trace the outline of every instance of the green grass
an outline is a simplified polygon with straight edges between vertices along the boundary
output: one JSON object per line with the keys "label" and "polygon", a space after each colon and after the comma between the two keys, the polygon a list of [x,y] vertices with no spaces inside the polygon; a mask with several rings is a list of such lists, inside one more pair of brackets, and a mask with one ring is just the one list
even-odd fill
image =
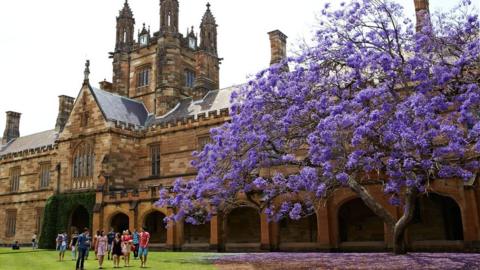
{"label": "green grass", "polygon": [[[24,270],[37,269],[54,270],[75,269],[75,262],[71,260],[71,253],[65,252],[65,262],[58,262],[58,252],[42,250],[33,251],[28,248],[23,248],[19,251],[14,251],[10,249],[0,248],[0,270]],[[205,270],[216,269],[213,265],[213,260],[221,255],[214,253],[201,253],[173,252],[150,252],[148,258],[147,269],[164,270]],[[98,269],[98,261],[94,260],[94,253],[90,251],[89,260],[85,262],[85,269],[90,270]],[[131,263],[132,267],[124,268],[129,270],[140,269],[140,260],[133,260],[133,254],[132,252]],[[113,269],[113,261],[105,261],[103,265],[104,269]],[[122,261],[120,266],[123,266]]]}

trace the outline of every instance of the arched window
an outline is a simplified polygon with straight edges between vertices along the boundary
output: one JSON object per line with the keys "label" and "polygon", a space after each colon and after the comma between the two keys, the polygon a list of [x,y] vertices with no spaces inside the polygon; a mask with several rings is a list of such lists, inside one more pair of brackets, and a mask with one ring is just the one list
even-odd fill
{"label": "arched window", "polygon": [[73,156],[72,165],[73,173],[72,171],[73,181],[73,188],[76,189],[88,188],[93,186],[94,162],[94,153],[92,145],[88,143],[84,143],[78,146]]}

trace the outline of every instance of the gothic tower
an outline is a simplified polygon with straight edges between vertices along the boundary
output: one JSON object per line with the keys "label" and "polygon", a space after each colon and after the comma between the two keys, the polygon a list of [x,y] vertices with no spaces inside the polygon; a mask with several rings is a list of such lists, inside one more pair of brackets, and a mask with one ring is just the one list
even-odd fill
{"label": "gothic tower", "polygon": [[201,40],[199,50],[195,53],[196,65],[196,78],[194,88],[193,98],[196,99],[202,98],[208,91],[220,88],[219,87],[219,71],[220,59],[218,58],[217,43],[217,26],[215,18],[210,9],[211,4],[207,3],[207,9],[202,19],[200,27],[201,30],[200,35]]}
{"label": "gothic tower", "polygon": [[119,11],[119,16],[117,17],[116,34],[116,41],[115,50],[112,55],[113,61],[113,86],[112,92],[116,93],[123,96],[128,96],[129,72],[129,57],[128,55],[133,48],[135,42],[134,39],[134,30],[135,20],[131,9],[128,3],[128,0],[126,0],[123,9]]}
{"label": "gothic tower", "polygon": [[169,33],[174,34],[178,33],[179,19],[179,4],[178,0],[160,0],[160,7],[161,5],[160,14],[160,27],[162,33]]}
{"label": "gothic tower", "polygon": [[155,101],[155,114],[159,116],[163,115],[173,108],[180,100],[186,96],[183,92],[181,83],[182,79],[182,68],[183,64],[181,42],[182,36],[178,32],[179,10],[179,4],[178,0],[160,0],[160,36],[158,40],[157,59],[157,87]]}

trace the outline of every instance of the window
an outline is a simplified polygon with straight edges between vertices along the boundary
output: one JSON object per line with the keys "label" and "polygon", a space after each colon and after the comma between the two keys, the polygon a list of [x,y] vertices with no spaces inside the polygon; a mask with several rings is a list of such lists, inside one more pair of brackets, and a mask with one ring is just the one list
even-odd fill
{"label": "window", "polygon": [[10,170],[11,189],[11,192],[17,192],[19,191],[20,183],[20,177],[21,171],[20,167],[15,167]]}
{"label": "window", "polygon": [[198,150],[201,151],[202,151],[204,147],[208,144],[212,142],[211,138],[209,137],[211,136],[203,136],[198,138]]}
{"label": "window", "polygon": [[193,71],[189,70],[185,70],[185,85],[190,88],[194,86],[195,77],[195,73]]}
{"label": "window", "polygon": [[16,230],[16,219],[17,211],[15,210],[7,210],[6,213],[6,237],[11,237],[15,236]]}
{"label": "window", "polygon": [[94,155],[93,146],[88,143],[84,143],[79,145],[76,150],[73,156],[72,165],[73,171],[72,173],[74,185],[72,186],[75,188],[84,188],[91,187],[93,184],[92,180],[94,172]]}
{"label": "window", "polygon": [[148,68],[144,68],[137,71],[137,87],[142,87],[147,86],[149,85],[150,69]]}
{"label": "window", "polygon": [[36,234],[40,234],[41,232],[42,227],[43,217],[44,208],[37,208],[36,211]]}
{"label": "window", "polygon": [[50,180],[50,163],[43,163],[41,164],[40,165],[40,188],[45,188],[49,186]]}
{"label": "window", "polygon": [[154,176],[159,176],[160,174],[160,146],[158,145],[154,145],[150,147],[151,166],[151,175]]}

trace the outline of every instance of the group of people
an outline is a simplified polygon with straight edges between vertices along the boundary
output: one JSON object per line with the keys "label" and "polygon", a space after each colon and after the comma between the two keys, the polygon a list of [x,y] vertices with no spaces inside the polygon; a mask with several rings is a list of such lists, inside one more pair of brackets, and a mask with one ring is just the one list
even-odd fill
{"label": "group of people", "polygon": [[[99,269],[103,269],[104,259],[106,255],[108,260],[113,260],[114,268],[119,268],[121,259],[123,258],[125,268],[130,266],[130,256],[133,251],[134,259],[140,258],[141,262],[141,268],[146,267],[150,235],[145,228],[141,228],[140,233],[136,230],[132,233],[128,230],[123,231],[122,233],[116,232],[112,229],[107,235],[104,231],[97,231],[92,240],[87,227],[79,235],[76,231],[72,236],[69,244],[69,248],[72,253],[72,260],[76,260],[76,270],[84,270],[84,261],[88,259],[89,250],[93,248],[95,254],[95,258],[99,264]],[[57,249],[59,252],[59,261],[63,261],[68,241],[67,234],[64,232],[57,234],[56,243]]]}

